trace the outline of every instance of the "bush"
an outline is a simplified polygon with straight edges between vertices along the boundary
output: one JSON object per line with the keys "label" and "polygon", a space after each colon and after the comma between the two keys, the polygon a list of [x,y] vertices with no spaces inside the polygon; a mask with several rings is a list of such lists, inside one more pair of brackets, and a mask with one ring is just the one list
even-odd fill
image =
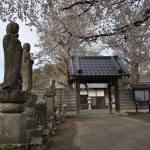
{"label": "bush", "polygon": [[149,114],[149,112],[128,112],[127,111],[128,115],[140,115],[145,114]]}
{"label": "bush", "polygon": [[6,145],[2,145],[4,146],[0,146],[0,150],[22,150],[24,149],[18,146]]}

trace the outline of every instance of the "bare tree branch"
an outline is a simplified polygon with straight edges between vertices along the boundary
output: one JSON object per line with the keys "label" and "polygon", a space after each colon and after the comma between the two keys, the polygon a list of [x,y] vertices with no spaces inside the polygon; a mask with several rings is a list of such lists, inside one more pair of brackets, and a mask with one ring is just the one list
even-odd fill
{"label": "bare tree branch", "polygon": [[88,11],[93,5],[95,1],[93,1],[90,6],[86,9],[80,14],[77,16],[79,17]]}
{"label": "bare tree branch", "polygon": [[63,10],[71,9],[73,7],[77,5],[81,5],[88,4],[89,5],[90,3],[90,5],[94,2],[88,1],[80,1],[78,2],[77,2],[67,7],[64,7]]}
{"label": "bare tree branch", "polygon": [[[128,24],[122,27],[115,29],[114,30],[115,32],[100,34],[89,36],[77,36],[78,38],[86,40],[90,39],[95,40],[100,37],[112,36],[122,33],[120,34],[127,32],[127,30],[129,30],[134,27],[137,27],[141,25],[147,21],[149,20],[150,16],[150,8],[148,9],[147,9],[143,15],[143,18],[140,20],[135,21],[131,24]],[[67,33],[74,34],[70,32],[69,32]]]}

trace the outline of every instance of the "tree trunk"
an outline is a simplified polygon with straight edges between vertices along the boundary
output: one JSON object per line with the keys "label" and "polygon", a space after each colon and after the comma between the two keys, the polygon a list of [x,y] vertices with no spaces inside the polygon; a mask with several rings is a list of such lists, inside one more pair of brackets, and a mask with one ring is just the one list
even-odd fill
{"label": "tree trunk", "polygon": [[132,65],[132,75],[131,73],[132,79],[132,85],[135,84],[139,84],[139,77],[138,70],[139,64],[137,62],[133,62]]}
{"label": "tree trunk", "polygon": [[73,89],[73,83],[69,81],[69,78],[67,74],[66,76],[66,81],[67,85],[66,83],[66,89]]}

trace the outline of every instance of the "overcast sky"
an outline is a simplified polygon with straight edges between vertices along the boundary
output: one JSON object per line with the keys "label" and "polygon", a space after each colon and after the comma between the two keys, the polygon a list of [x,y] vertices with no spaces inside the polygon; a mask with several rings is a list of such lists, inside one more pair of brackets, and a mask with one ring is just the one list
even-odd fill
{"label": "overcast sky", "polygon": [[[31,47],[31,52],[39,51],[37,50],[39,49],[33,46],[35,45],[33,44],[38,43],[38,36],[37,36],[35,28],[32,28],[33,31],[31,31],[29,27],[25,25],[25,23],[19,21],[16,23],[18,23],[20,27],[19,32],[19,40],[21,41],[22,45],[25,43],[30,43]],[[4,73],[4,57],[3,48],[2,44],[3,45],[2,41],[4,36],[6,33],[6,27],[9,22],[3,23],[5,22],[0,21],[0,83],[4,82],[3,81]]]}

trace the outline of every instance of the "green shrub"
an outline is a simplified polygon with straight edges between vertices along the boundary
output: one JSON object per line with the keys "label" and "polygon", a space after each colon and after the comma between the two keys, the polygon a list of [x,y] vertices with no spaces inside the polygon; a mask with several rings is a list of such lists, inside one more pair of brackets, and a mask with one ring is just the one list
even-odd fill
{"label": "green shrub", "polygon": [[23,148],[17,146],[7,145],[2,145],[4,146],[0,146],[0,150],[23,150]]}
{"label": "green shrub", "polygon": [[149,114],[149,112],[127,112],[128,115],[140,115],[145,114]]}

